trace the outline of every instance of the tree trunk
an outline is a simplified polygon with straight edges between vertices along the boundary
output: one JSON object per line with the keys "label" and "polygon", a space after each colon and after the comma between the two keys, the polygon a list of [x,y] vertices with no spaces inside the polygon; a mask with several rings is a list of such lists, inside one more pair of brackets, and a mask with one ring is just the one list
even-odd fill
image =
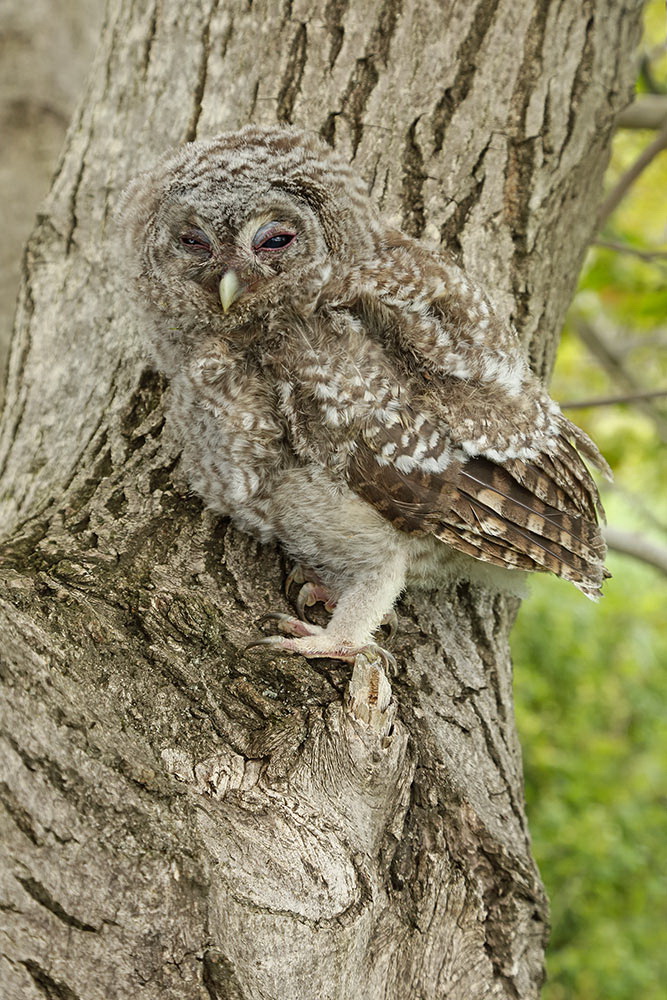
{"label": "tree trunk", "polygon": [[412,234],[451,245],[521,334],[536,369],[545,376],[594,221],[615,115],[628,101],[641,4],[616,0],[416,0],[196,0],[110,0],[90,88],[71,130],[48,203],[27,248],[0,447],[2,525],[0,627],[4,684],[2,801],[6,807],[3,903],[8,930],[0,973],[6,998],[76,1000],[203,998],[219,1000],[365,1000],[531,998],[539,994],[548,917],[524,816],[520,754],[513,719],[508,634],[517,603],[462,581],[441,593],[410,593],[400,602],[399,665],[390,705],[372,705],[361,663],[351,690],[345,666],[244,649],[263,611],[285,605],[282,556],[207,514],[186,489],[163,417],[161,378],[143,369],[138,332],[118,276],[111,217],[125,182],[169,146],[253,121],[293,122],[320,132],[355,160],[382,209]]}

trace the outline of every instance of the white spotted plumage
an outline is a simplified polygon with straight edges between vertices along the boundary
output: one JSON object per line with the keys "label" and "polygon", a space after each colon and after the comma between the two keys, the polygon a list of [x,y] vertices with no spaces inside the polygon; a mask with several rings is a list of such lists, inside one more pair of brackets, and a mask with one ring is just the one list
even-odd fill
{"label": "white spotted plumage", "polygon": [[[275,646],[309,655],[350,657],[371,638],[408,579],[424,576],[426,564],[473,573],[482,562],[509,568],[549,570],[571,580],[591,597],[597,593],[604,575],[604,547],[597,524],[598,494],[580,455],[605,468],[593,443],[565,419],[530,371],[514,331],[498,320],[485,296],[447,254],[438,254],[381,222],[353,168],[315,136],[292,129],[248,127],[172,153],[130,185],[120,214],[134,299],[142,307],[149,355],[171,380],[169,417],[183,445],[183,463],[192,486],[210,505],[262,539],[279,538],[291,556],[310,566],[337,606],[327,629],[281,621],[286,637],[271,639]],[[233,271],[232,292],[222,292],[221,278]],[[262,243],[264,233],[279,233],[272,243]]]}

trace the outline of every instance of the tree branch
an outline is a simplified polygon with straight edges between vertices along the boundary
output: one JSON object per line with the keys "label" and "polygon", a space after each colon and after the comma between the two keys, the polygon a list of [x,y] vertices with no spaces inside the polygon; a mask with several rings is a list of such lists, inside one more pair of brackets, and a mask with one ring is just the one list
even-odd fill
{"label": "tree branch", "polygon": [[604,530],[605,538],[610,549],[622,554],[630,556],[655,568],[667,576],[667,546],[655,542],[636,532],[627,532],[608,525]]}
{"label": "tree branch", "polygon": [[645,522],[653,527],[658,533],[667,533],[667,523],[663,523],[656,515],[655,510],[650,506],[645,497],[641,496],[629,489],[622,483],[617,480],[604,483],[604,488],[605,494],[612,493],[619,497],[626,504],[632,508],[633,512]]}
{"label": "tree branch", "polygon": [[632,403],[647,399],[667,397],[667,389],[656,390],[602,398],[584,400],[580,401],[570,401],[559,403],[561,409],[581,409],[627,403]]}
{"label": "tree branch", "polygon": [[661,128],[667,118],[667,94],[642,94],[637,96],[634,102],[620,113],[617,120],[617,127],[628,129],[647,129],[656,130]]}
{"label": "tree branch", "polygon": [[652,142],[645,148],[632,166],[624,173],[615,186],[602,203],[598,216],[598,229],[602,228],[604,224],[621,202],[637,179],[659,153],[667,148],[667,118],[662,123],[660,130]]}
{"label": "tree branch", "polygon": [[[646,392],[645,388],[625,367],[619,355],[608,342],[603,333],[595,329],[592,324],[580,318],[573,321],[573,328],[582,341],[612,379],[635,395],[643,397]],[[648,398],[637,399],[637,405],[653,421],[661,441],[667,444],[667,420],[652,404]]]}
{"label": "tree branch", "polygon": [[667,251],[652,251],[634,247],[628,244],[613,241],[601,240],[595,240],[592,245],[600,248],[612,250],[617,252],[634,256],[649,262],[667,260]]}

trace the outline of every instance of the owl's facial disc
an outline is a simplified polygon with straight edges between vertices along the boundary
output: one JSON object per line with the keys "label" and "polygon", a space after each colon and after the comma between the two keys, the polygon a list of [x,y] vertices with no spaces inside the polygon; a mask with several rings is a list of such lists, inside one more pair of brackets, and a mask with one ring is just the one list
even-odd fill
{"label": "owl's facial disc", "polygon": [[147,244],[152,270],[158,279],[151,289],[151,299],[162,312],[187,317],[202,326],[231,330],[279,302],[289,301],[292,294],[301,288],[303,276],[316,261],[328,258],[329,250],[317,216],[310,207],[279,191],[269,188],[261,197],[245,200],[225,192],[208,204],[190,194],[177,198],[172,193],[164,201],[155,217],[154,234]]}

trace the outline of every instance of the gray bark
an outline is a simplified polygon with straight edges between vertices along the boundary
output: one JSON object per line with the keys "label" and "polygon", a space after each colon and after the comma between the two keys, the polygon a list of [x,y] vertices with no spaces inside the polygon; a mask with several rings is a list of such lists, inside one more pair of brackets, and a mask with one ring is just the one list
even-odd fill
{"label": "gray bark", "polygon": [[613,0],[430,2],[319,0],[178,3],[111,0],[88,93],[72,126],[49,200],[27,247],[0,447],[2,522],[0,625],[4,684],[2,801],[7,858],[1,882],[5,924],[0,980],[10,999],[108,1000],[114,997],[321,1000],[532,998],[539,993],[548,914],[524,819],[520,754],[513,721],[508,634],[517,603],[461,581],[446,591],[403,598],[392,701],[370,713],[362,667],[350,693],[348,668],[243,649],[264,610],[284,606],[282,557],[206,514],[184,484],[163,419],[161,378],[143,370],[136,321],[129,313],[109,237],[112,213],[125,182],[167,146],[252,121],[290,121],[319,130],[355,159],[383,210],[412,233],[451,245],[519,329],[537,370],[546,375],[595,216],[614,118],[628,99],[641,5]]}

